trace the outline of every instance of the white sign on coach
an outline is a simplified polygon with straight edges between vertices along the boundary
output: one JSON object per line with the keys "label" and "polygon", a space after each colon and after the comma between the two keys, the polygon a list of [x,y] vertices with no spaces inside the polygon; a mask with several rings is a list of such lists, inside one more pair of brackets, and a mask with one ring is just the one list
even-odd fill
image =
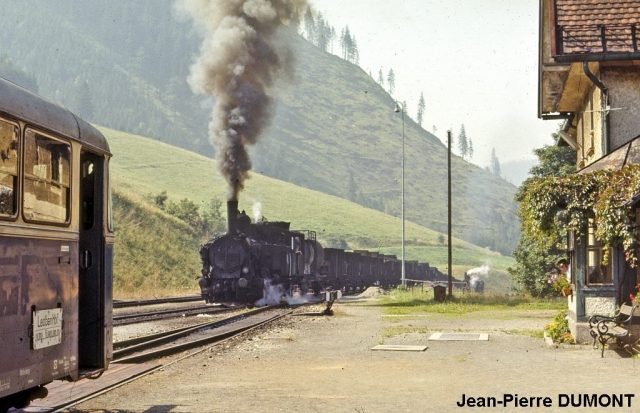
{"label": "white sign on coach", "polygon": [[33,334],[32,339],[33,345],[33,349],[40,349],[59,344],[61,343],[62,317],[62,308],[56,308],[54,309],[42,310],[33,312]]}

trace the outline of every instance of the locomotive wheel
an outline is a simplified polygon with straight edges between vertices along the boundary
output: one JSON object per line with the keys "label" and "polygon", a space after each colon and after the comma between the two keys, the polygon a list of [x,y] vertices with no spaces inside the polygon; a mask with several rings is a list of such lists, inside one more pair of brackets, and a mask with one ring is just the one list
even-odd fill
{"label": "locomotive wheel", "polygon": [[299,288],[301,297],[302,296],[304,296],[308,294],[309,287],[308,283],[304,282],[306,283],[301,283],[300,287]]}

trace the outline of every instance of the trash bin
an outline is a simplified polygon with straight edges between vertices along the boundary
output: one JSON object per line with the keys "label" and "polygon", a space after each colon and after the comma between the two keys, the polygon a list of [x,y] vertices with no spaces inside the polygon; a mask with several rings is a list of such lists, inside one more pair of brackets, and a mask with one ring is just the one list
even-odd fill
{"label": "trash bin", "polygon": [[446,290],[447,290],[446,286],[439,284],[440,285],[435,285],[433,286],[434,296],[434,300],[437,302],[444,302],[446,299]]}

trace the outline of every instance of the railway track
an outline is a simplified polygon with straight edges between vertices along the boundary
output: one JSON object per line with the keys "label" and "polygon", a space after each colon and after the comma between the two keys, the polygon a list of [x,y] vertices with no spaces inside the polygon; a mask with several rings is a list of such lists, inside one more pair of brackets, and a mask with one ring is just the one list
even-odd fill
{"label": "railway track", "polygon": [[161,304],[172,303],[179,303],[199,301],[203,300],[200,295],[193,295],[189,296],[182,296],[162,298],[157,299],[135,300],[113,300],[113,308],[124,308],[142,306]]}
{"label": "railway track", "polygon": [[113,325],[115,326],[161,320],[178,317],[195,316],[195,315],[204,314],[220,313],[238,310],[240,307],[219,306],[205,305],[207,306],[185,307],[173,309],[153,311],[143,312],[128,314],[113,315]]}
{"label": "railway track", "polygon": [[[229,317],[224,319],[176,329],[121,341],[114,343],[114,362],[123,363],[138,363],[178,353],[188,349],[213,343],[236,335],[253,328],[276,320],[290,314],[293,310],[283,305],[276,305],[263,307]],[[282,310],[265,316],[264,314],[275,310]]]}

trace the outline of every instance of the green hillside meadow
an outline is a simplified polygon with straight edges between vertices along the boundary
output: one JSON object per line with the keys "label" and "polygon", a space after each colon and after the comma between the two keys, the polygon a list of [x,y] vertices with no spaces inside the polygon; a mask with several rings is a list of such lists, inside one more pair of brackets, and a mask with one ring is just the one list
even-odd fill
{"label": "green hillside meadow", "polygon": [[[141,290],[153,295],[165,295],[183,291],[196,291],[199,272],[198,246],[203,240],[187,225],[163,212],[150,202],[148,196],[167,191],[170,200],[176,202],[186,198],[202,206],[213,197],[225,200],[226,187],[222,179],[215,170],[213,161],[209,158],[153,140],[101,127],[108,140],[114,157],[111,161],[111,176],[115,193],[116,250],[115,257],[115,291],[118,296],[126,296]],[[283,220],[292,222],[292,228],[315,230],[320,242],[325,246],[372,250],[400,256],[401,232],[401,220],[340,198],[304,188],[254,173],[240,197],[240,207],[251,216],[254,204],[258,202],[262,205],[262,212],[270,221]],[[487,281],[487,288],[507,292],[512,287],[506,269],[514,263],[512,259],[454,238],[454,275],[460,277],[470,268],[487,265],[491,267],[490,278],[495,278],[495,282]],[[438,233],[407,220],[406,225],[406,259],[428,262],[444,271],[447,260],[447,245],[440,243]]]}

